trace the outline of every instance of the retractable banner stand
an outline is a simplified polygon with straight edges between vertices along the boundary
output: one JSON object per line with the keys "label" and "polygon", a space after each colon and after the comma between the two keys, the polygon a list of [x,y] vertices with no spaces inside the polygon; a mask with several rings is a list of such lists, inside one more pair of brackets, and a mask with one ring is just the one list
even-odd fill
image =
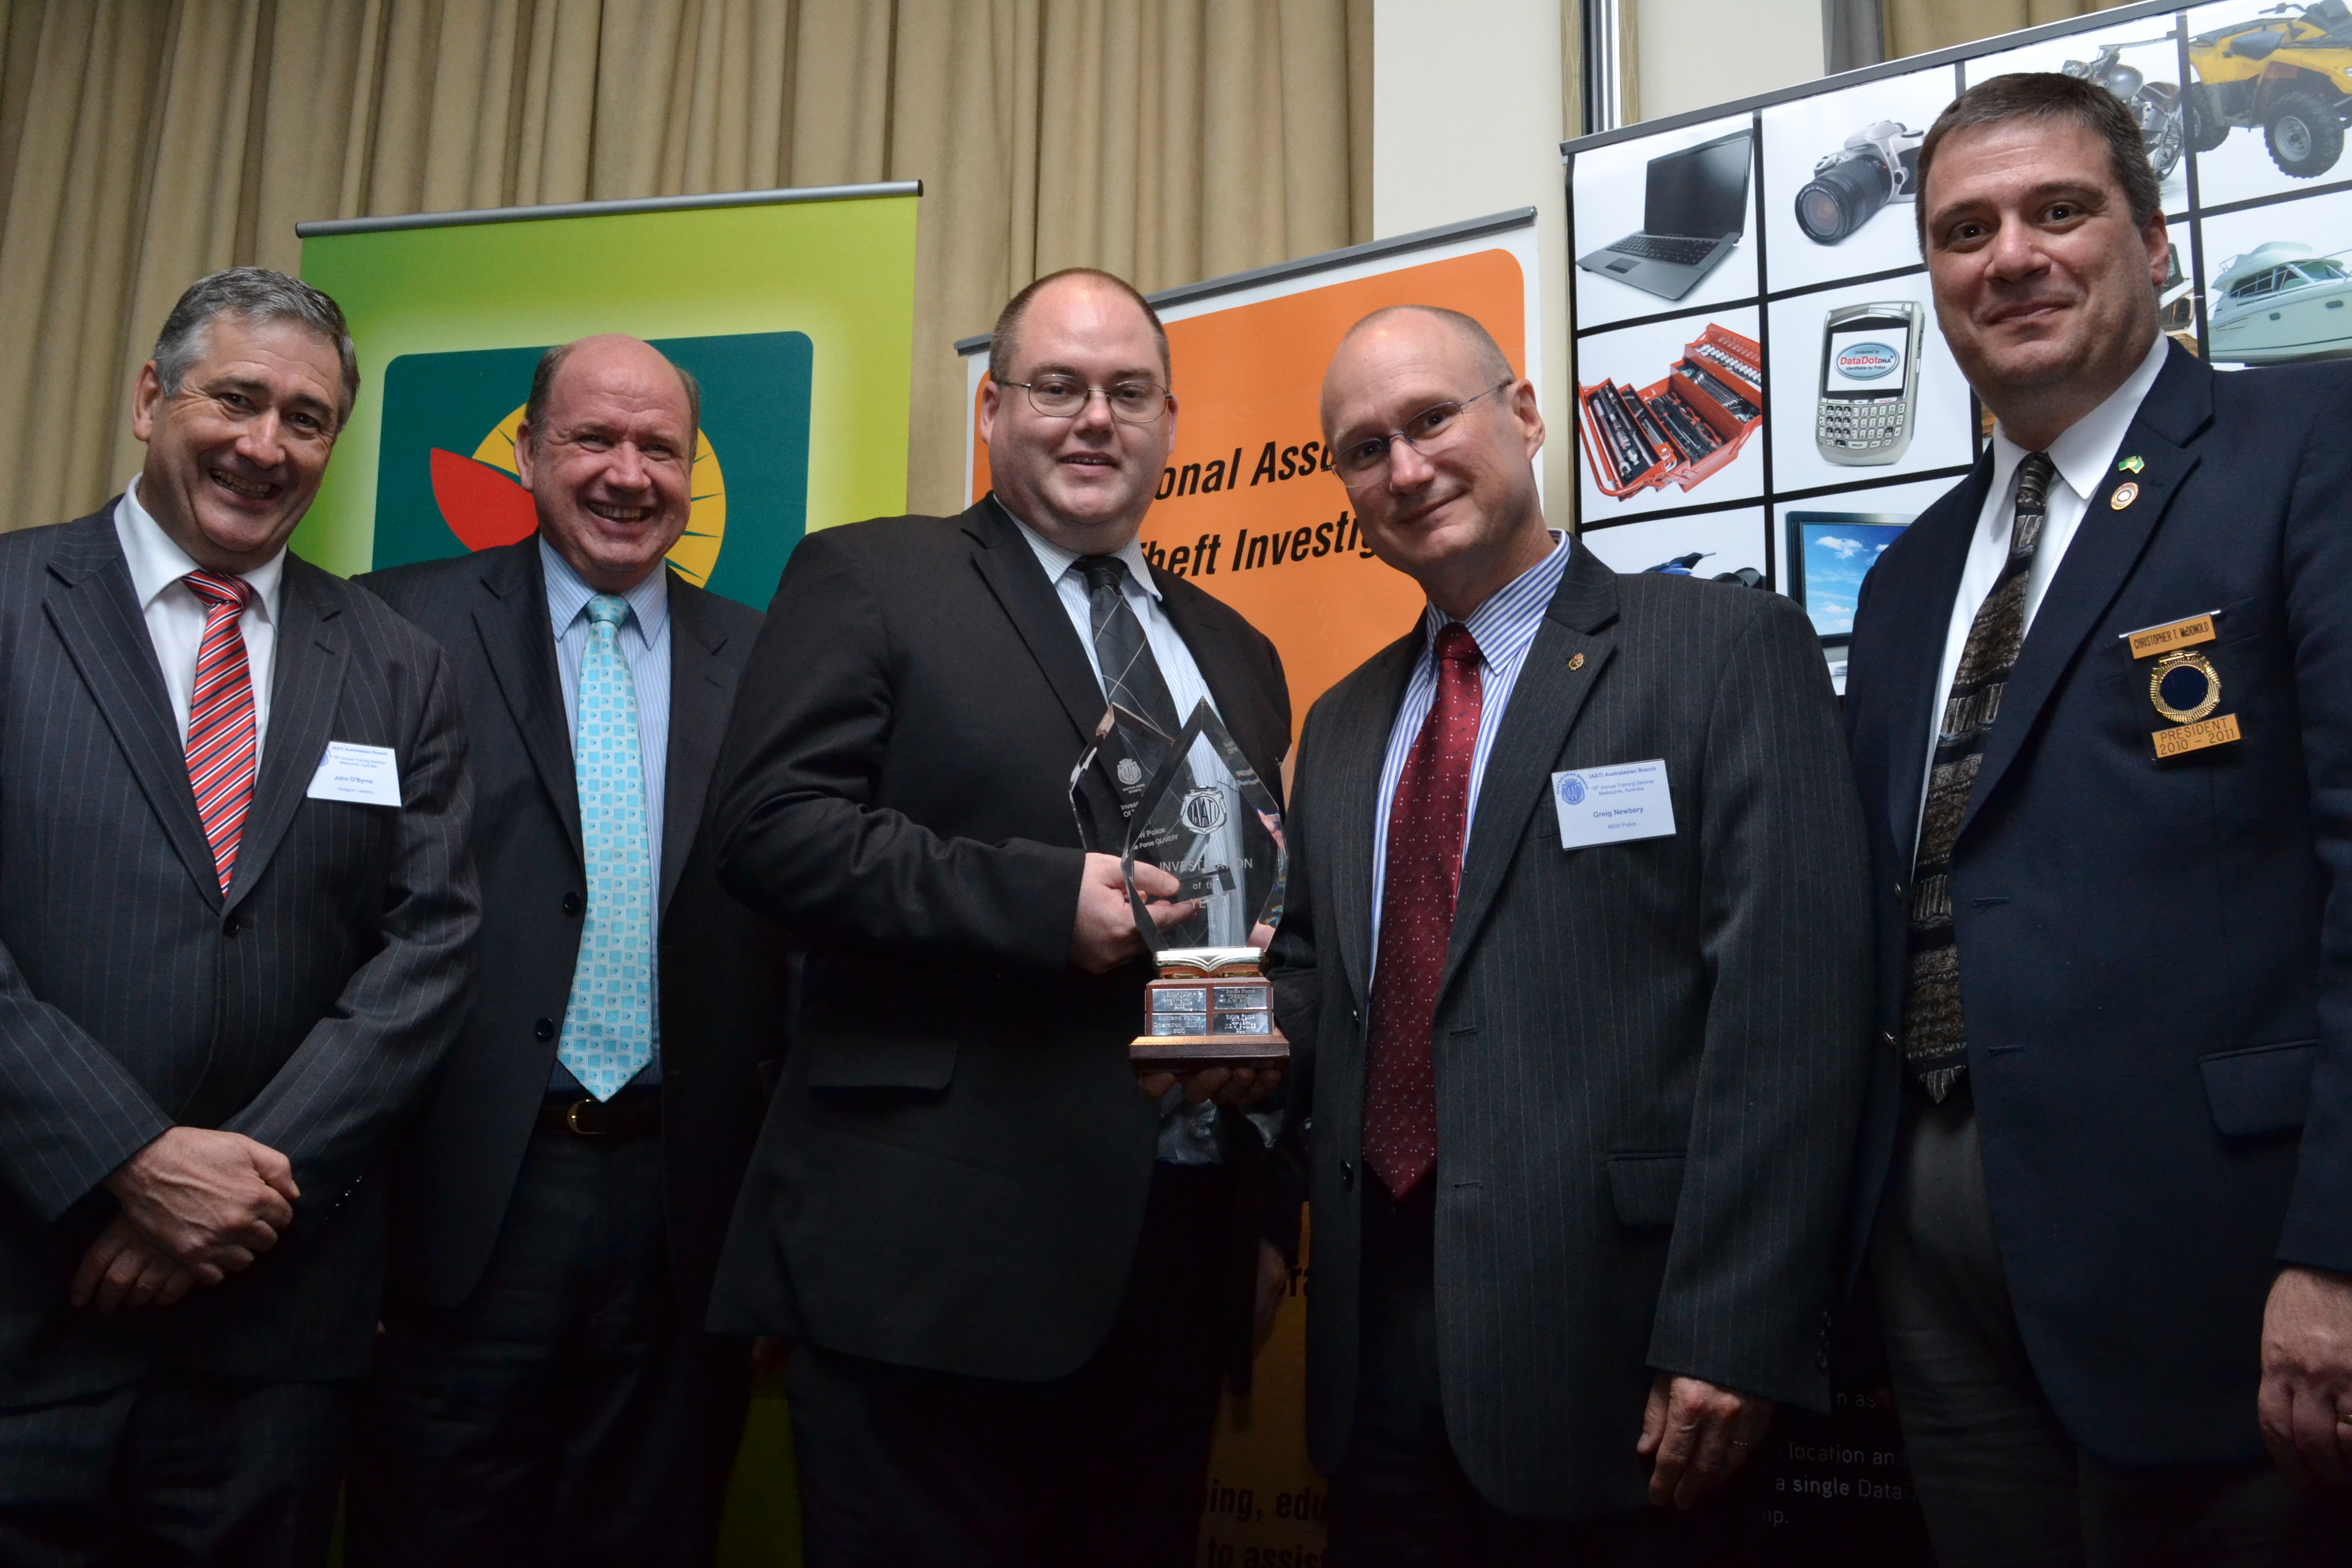
{"label": "retractable banner stand", "polygon": [[613,331],[646,338],[697,376],[704,394],[690,523],[669,561],[688,580],[764,611],[789,552],[808,529],[904,510],[918,183],[904,183],[301,224],[303,279],[335,297],[349,319],[360,357],[362,389],[317,501],[294,540],[304,556],[341,574],[460,553],[524,538],[536,526],[530,500],[517,481],[512,448],[536,361],[549,345]]}
{"label": "retractable banner stand", "polygon": [[[1176,446],[1139,536],[1151,560],[1234,607],[1275,642],[1284,662],[1297,724],[1324,690],[1413,625],[1424,600],[1416,584],[1372,558],[1323,447],[1318,407],[1322,374],[1346,329],[1370,311],[1396,303],[1427,303],[1461,310],[1485,323],[1518,373],[1543,384],[1535,209],[1528,208],[1150,295],[1168,331],[1180,425]],[[1304,1415],[1304,1273],[1296,1270],[1272,1340],[1256,1362],[1253,1394],[1223,1403],[1202,1506],[1199,1563],[1205,1568],[1316,1568],[1324,1554],[1326,1489],[1306,1457]],[[987,368],[986,336],[963,340],[973,416]],[[970,447],[969,492],[975,500],[989,490],[988,456],[974,426]]]}
{"label": "retractable banner stand", "polygon": [[[1915,225],[1916,152],[1925,131],[1959,91],[2010,71],[2060,71],[2105,85],[2132,110],[2158,176],[2171,252],[2159,303],[2166,333],[2223,370],[2352,354],[2352,178],[2338,85],[2352,69],[2352,13],[2343,1],[2223,0],[2220,5],[2132,5],[1565,143],[1573,276],[1570,340],[1582,540],[1616,570],[1742,574],[1805,605],[1840,690],[1861,578],[1895,534],[1968,472],[1991,430],[1937,329]],[[1739,1495],[1759,1531],[1757,1562],[1923,1563],[1928,1560],[1897,1426],[1860,1377],[1828,1422],[1785,1413]]]}

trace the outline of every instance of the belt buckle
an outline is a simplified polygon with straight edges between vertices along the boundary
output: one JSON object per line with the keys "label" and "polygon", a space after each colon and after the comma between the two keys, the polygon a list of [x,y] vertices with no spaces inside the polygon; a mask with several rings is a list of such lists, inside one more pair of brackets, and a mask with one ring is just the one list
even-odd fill
{"label": "belt buckle", "polygon": [[584,1138],[601,1138],[607,1135],[606,1130],[582,1125],[581,1116],[582,1110],[594,1107],[599,1103],[592,1098],[583,1098],[575,1101],[567,1109],[564,1120],[567,1129],[576,1135]]}

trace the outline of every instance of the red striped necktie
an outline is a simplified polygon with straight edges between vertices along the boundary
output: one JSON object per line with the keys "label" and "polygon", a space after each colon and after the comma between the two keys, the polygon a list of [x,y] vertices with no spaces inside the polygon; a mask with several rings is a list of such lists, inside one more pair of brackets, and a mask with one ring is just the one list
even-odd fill
{"label": "red striped necktie", "polygon": [[197,655],[186,742],[186,757],[195,801],[224,895],[232,882],[241,828],[248,809],[257,769],[257,725],[247,654],[238,621],[254,591],[242,578],[197,570],[183,579],[205,606],[206,620]]}

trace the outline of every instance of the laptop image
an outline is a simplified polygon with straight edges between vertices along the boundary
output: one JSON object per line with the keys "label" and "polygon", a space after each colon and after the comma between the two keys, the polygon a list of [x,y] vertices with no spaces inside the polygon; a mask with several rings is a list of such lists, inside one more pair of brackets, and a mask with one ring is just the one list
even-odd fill
{"label": "laptop image", "polygon": [[1744,231],[1750,165],[1751,130],[1741,130],[1689,149],[1651,160],[1647,167],[1643,229],[1578,259],[1578,268],[1669,300],[1681,300],[1738,244]]}

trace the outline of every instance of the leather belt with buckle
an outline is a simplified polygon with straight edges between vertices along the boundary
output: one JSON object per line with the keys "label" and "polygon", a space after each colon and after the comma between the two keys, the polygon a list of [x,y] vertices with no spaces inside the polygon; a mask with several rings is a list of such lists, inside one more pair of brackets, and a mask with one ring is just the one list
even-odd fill
{"label": "leather belt with buckle", "polygon": [[565,1132],[594,1142],[617,1142],[656,1131],[660,1125],[660,1097],[657,1090],[625,1093],[602,1103],[591,1097],[544,1100],[537,1123],[539,1130]]}

